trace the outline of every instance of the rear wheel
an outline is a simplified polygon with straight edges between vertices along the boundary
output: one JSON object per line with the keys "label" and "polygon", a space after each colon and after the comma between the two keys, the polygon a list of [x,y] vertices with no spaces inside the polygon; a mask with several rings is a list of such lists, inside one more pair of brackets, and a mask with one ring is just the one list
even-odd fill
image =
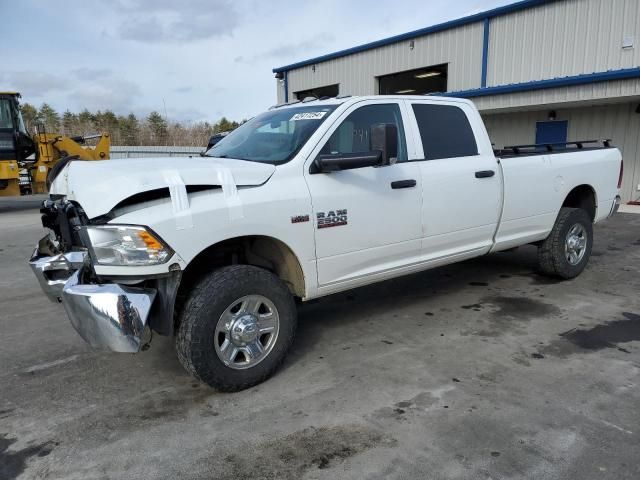
{"label": "rear wheel", "polygon": [[586,266],[590,256],[593,243],[593,230],[591,220],[585,209],[562,207],[553,228],[547,239],[543,241],[538,250],[538,258],[541,271],[546,274],[566,279],[573,278],[580,274]]}
{"label": "rear wheel", "polygon": [[294,338],[297,319],[295,303],[286,285],[275,275],[265,270],[253,266],[237,265],[222,268],[207,275],[192,291],[180,315],[180,322],[176,338],[176,347],[180,361],[187,370],[202,381],[221,391],[235,391],[250,387],[268,378],[282,362]]}

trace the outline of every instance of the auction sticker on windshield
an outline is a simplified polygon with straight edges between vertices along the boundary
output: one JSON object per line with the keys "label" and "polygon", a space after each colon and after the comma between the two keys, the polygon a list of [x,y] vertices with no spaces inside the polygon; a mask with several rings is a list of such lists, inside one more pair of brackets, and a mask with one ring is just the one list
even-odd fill
{"label": "auction sticker on windshield", "polygon": [[322,111],[318,112],[310,112],[298,113],[293,115],[290,120],[292,121],[303,120],[316,120],[321,119],[325,116],[327,112],[325,111]]}

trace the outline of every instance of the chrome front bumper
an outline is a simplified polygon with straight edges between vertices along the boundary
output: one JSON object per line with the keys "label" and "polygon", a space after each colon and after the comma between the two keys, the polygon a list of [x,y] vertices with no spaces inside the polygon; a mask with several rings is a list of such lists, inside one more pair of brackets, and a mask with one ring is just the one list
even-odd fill
{"label": "chrome front bumper", "polygon": [[62,293],[62,303],[73,326],[83,339],[93,347],[97,349],[107,349],[113,351],[134,353],[140,350],[141,342],[147,323],[150,310],[156,294],[156,290],[152,289],[132,287],[116,284],[79,284],[80,271],[74,273],[64,286]]}
{"label": "chrome front bumper", "polygon": [[140,350],[144,333],[147,326],[150,311],[157,292],[156,289],[125,286],[113,283],[97,284],[81,284],[82,269],[86,259],[86,252],[71,252],[49,257],[39,257],[37,248],[30,264],[44,292],[50,300],[62,303],[73,326],[83,339],[94,348],[121,352],[134,353]]}
{"label": "chrome front bumper", "polygon": [[69,278],[73,273],[81,268],[85,261],[87,253],[83,251],[74,251],[47,257],[40,256],[39,247],[36,247],[35,251],[30,259],[29,263],[42,289],[51,302],[57,303],[62,301],[62,291],[65,284]]}

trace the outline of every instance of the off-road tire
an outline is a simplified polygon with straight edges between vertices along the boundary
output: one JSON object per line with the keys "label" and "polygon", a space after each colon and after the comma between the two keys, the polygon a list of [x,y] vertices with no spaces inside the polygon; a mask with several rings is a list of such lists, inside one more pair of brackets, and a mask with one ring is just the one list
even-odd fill
{"label": "off-road tire", "polygon": [[[242,390],[258,384],[271,376],[283,361],[293,341],[297,324],[297,311],[293,297],[287,287],[281,279],[265,269],[246,265],[235,265],[221,268],[208,274],[199,281],[188,295],[187,299],[178,316],[179,321],[175,342],[178,357],[184,368],[198,379],[220,391],[229,392]],[[277,307],[279,319],[279,332],[273,348],[265,358],[253,367],[241,370],[231,368],[223,363],[216,352],[214,346],[216,325],[221,315],[235,300],[247,295],[261,295],[269,299]]]}
{"label": "off-road tire", "polygon": [[[547,275],[567,279],[573,278],[580,274],[585,268],[589,260],[591,253],[593,242],[593,227],[592,222],[587,212],[584,209],[563,207],[560,211],[550,235],[538,246],[538,261],[541,272]],[[586,248],[583,257],[576,265],[572,265],[565,256],[565,241],[568,233],[571,228],[578,223],[582,225],[586,232]]]}

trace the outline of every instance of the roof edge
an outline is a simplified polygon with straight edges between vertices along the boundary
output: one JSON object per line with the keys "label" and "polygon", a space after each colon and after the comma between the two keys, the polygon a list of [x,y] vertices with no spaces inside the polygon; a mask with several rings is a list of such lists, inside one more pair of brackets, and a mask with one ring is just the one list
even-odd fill
{"label": "roof edge", "polygon": [[426,35],[439,32],[511,13],[558,1],[559,0],[522,0],[517,2],[506,5],[475,14],[460,18],[401,34],[342,50],[272,69],[272,73],[279,73],[310,65],[315,64],[384,46]]}
{"label": "roof edge", "polygon": [[453,97],[470,98],[493,95],[522,92],[528,91],[579,85],[626,79],[640,78],[640,67],[635,67],[626,69],[610,70],[606,71],[540,80],[511,84],[501,85],[453,92],[439,93],[438,96]]}

